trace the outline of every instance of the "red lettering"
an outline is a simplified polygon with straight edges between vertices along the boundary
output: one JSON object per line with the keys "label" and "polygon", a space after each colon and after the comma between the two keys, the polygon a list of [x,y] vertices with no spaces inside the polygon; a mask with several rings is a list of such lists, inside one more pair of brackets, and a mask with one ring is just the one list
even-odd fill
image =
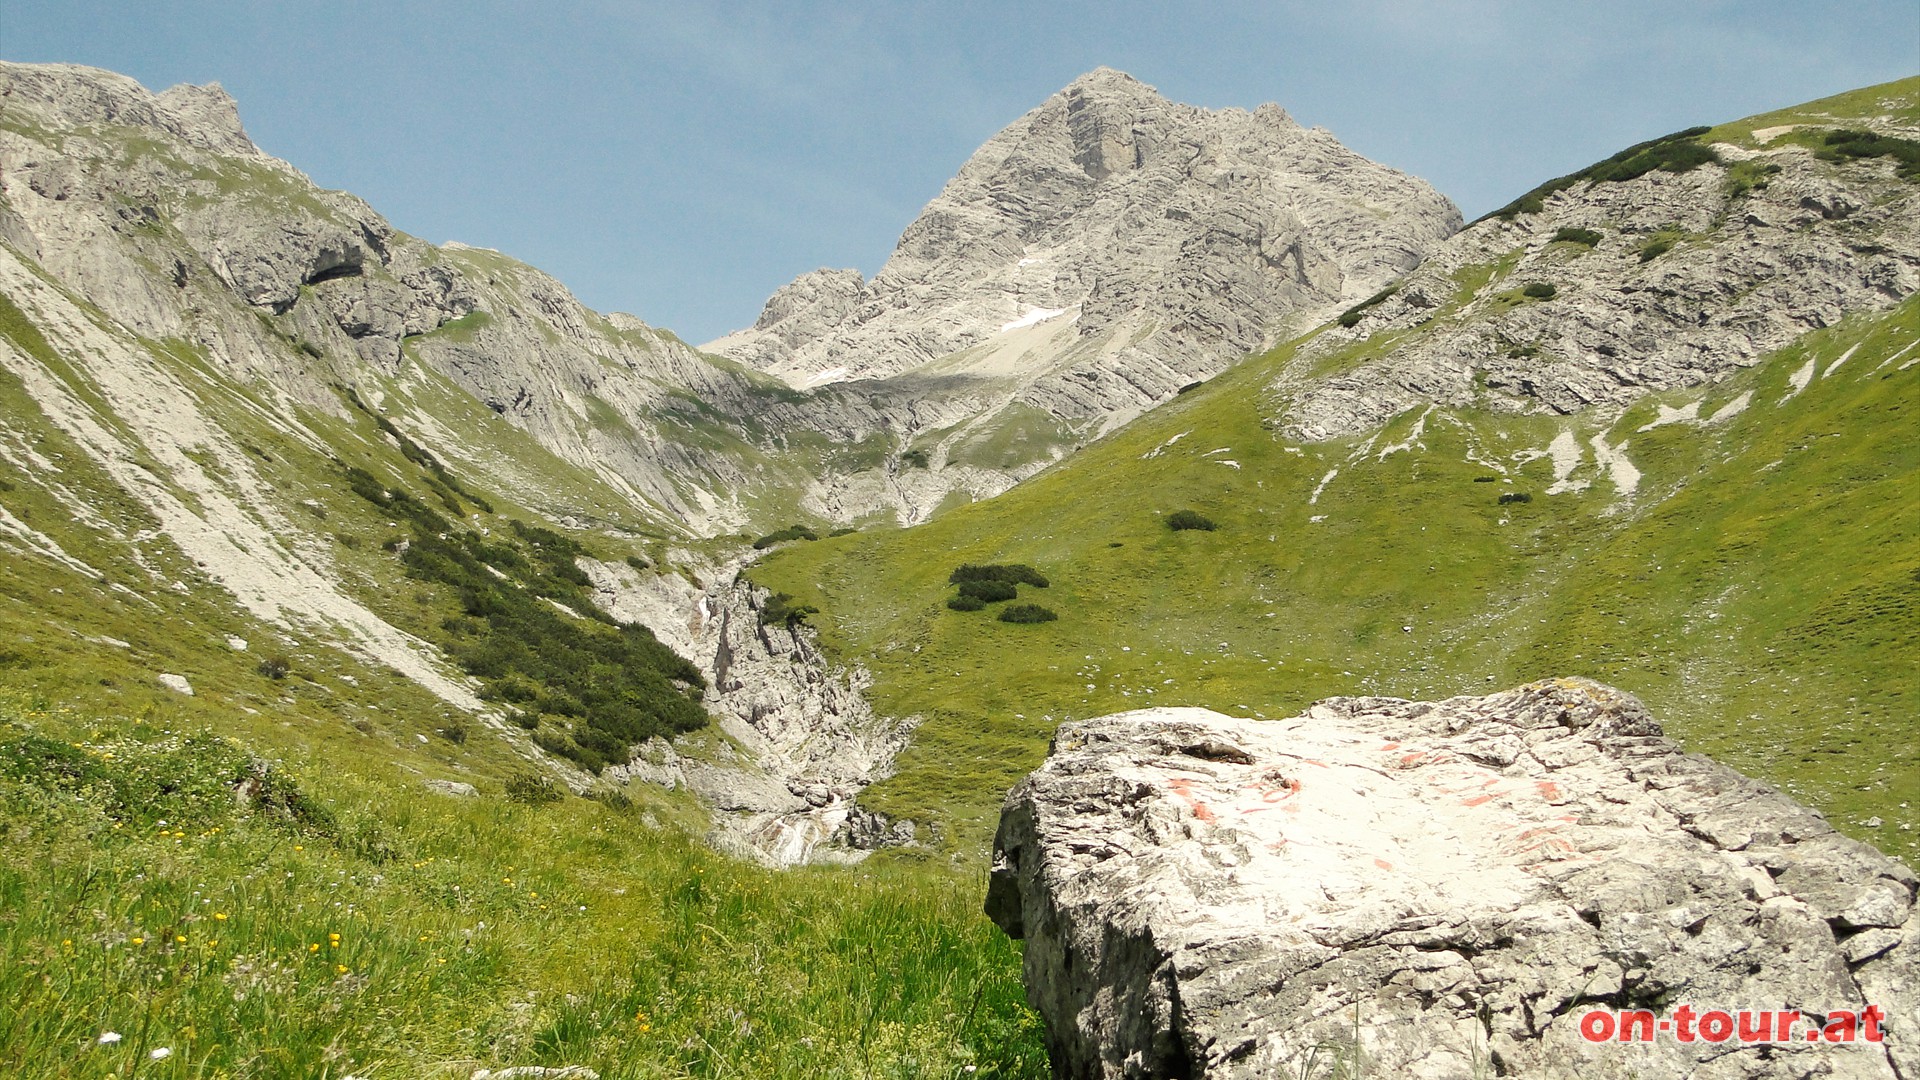
{"label": "red lettering", "polygon": [[1580,1035],[1589,1042],[1606,1042],[1614,1036],[1615,1022],[1613,1015],[1605,1010],[1591,1010],[1583,1015],[1579,1023]]}
{"label": "red lettering", "polygon": [[1653,1012],[1646,1010],[1623,1011],[1619,1016],[1618,1042],[1654,1042],[1655,1019]]}
{"label": "red lettering", "polygon": [[1741,1043],[1754,1043],[1768,1041],[1769,1034],[1773,1027],[1774,1013],[1767,1011],[1742,1010],[1738,1015],[1739,1021],[1738,1035]]}
{"label": "red lettering", "polygon": [[1860,1014],[1864,1027],[1863,1036],[1866,1042],[1878,1043],[1883,1041],[1884,1034],[1879,1027],[1879,1023],[1885,1019],[1885,1013],[1876,1005],[1868,1005]]}
{"label": "red lettering", "polygon": [[1775,1041],[1784,1042],[1789,1041],[1792,1036],[1793,1027],[1801,1017],[1799,1010],[1788,1010],[1775,1013]]}
{"label": "red lettering", "polygon": [[1676,1040],[1683,1043],[1691,1043],[1695,1041],[1696,1035],[1692,1027],[1696,1015],[1691,1007],[1686,1005],[1681,1005],[1675,1009],[1673,1016]]}
{"label": "red lettering", "polygon": [[1822,1034],[1823,1041],[1836,1042],[1853,1042],[1856,1036],[1856,1018],[1854,1013],[1844,1010],[1839,1010],[1829,1014],[1827,1022],[1824,1026]]}
{"label": "red lettering", "polygon": [[1717,1043],[1726,1041],[1733,1036],[1735,1028],[1734,1018],[1725,1010],[1711,1010],[1700,1016],[1699,1034],[1701,1038],[1709,1042]]}

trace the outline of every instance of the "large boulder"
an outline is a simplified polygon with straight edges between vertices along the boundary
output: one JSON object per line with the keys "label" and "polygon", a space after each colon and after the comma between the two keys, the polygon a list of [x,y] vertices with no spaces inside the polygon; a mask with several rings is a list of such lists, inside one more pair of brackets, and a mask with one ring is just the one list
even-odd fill
{"label": "large boulder", "polygon": [[[1047,761],[1008,795],[996,842],[987,913],[1024,945],[1028,994],[1045,1019],[1056,1077],[1235,1078],[1352,1075],[1410,1077],[1920,1077],[1920,931],[1913,873],[1772,788],[1676,746],[1632,696],[1583,680],[1554,680],[1487,697],[1420,703],[1380,698],[1330,699],[1289,720],[1255,722],[1196,709],[1149,709],[1063,726]],[[1712,1010],[1764,1010],[1802,1014],[1786,1042],[1708,1041],[1697,1019]],[[1651,1042],[1587,1041],[1581,1021],[1596,1035],[1630,1009],[1657,1017]],[[1862,1018],[1852,1043],[1811,1040],[1806,1033],[1846,1012]]]}

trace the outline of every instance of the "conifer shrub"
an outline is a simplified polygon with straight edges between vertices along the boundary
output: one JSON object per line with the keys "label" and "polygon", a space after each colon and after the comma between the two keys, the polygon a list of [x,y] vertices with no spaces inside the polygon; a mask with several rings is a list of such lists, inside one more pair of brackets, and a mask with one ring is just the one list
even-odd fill
{"label": "conifer shrub", "polygon": [[1348,309],[1338,317],[1338,324],[1344,328],[1352,328],[1362,319],[1367,311],[1388,299],[1398,291],[1399,285],[1396,284],[1388,287]]}
{"label": "conifer shrub", "polygon": [[964,597],[973,597],[985,603],[990,603],[1014,599],[1017,595],[1017,586],[1011,582],[989,579],[962,581],[958,586],[960,595]]}
{"label": "conifer shrub", "polygon": [[1191,530],[1212,531],[1217,530],[1217,524],[1210,519],[1191,509],[1183,509],[1168,516],[1167,523],[1173,531],[1187,531]]}
{"label": "conifer shrub", "polygon": [[1600,232],[1590,229],[1579,227],[1562,227],[1556,231],[1550,242],[1569,242],[1583,245],[1590,248],[1596,246],[1604,238]]}
{"label": "conifer shrub", "polygon": [[1543,211],[1545,199],[1578,183],[1621,182],[1634,179],[1656,170],[1683,173],[1704,164],[1720,161],[1718,154],[1696,140],[1712,129],[1702,126],[1690,128],[1631,146],[1580,171],[1548,181],[1479,220],[1495,217],[1510,221],[1520,214],[1535,214]]}
{"label": "conifer shrub", "polygon": [[1505,492],[1498,497],[1498,503],[1503,505],[1514,503],[1529,503],[1533,500],[1531,494],[1526,492]]}
{"label": "conifer shrub", "polygon": [[986,606],[986,602],[978,597],[964,594],[949,598],[946,602],[947,607],[956,611],[977,611],[982,609]]}
{"label": "conifer shrub", "polygon": [[786,625],[790,630],[806,622],[808,616],[819,612],[816,606],[795,603],[795,598],[785,592],[778,592],[771,595],[758,616],[759,622],[763,625]]}
{"label": "conifer shrub", "polygon": [[1057,614],[1051,610],[1039,605],[1028,603],[1010,605],[1000,611],[998,617],[1001,622],[1024,624],[1033,624],[1057,620]]}
{"label": "conifer shrub", "polygon": [[1816,155],[1824,160],[1837,162],[1852,159],[1879,157],[1890,157],[1895,161],[1897,175],[1906,180],[1920,180],[1920,142],[1858,130],[1834,130],[1826,134]]}
{"label": "conifer shrub", "polygon": [[899,459],[905,468],[913,468],[924,469],[929,467],[929,456],[925,450],[916,448],[904,452]]}
{"label": "conifer shrub", "polygon": [[800,524],[794,524],[785,529],[764,535],[753,541],[752,546],[757,550],[762,550],[782,542],[801,539],[813,541],[818,539],[818,535],[812,529]]}
{"label": "conifer shrub", "polygon": [[1638,250],[1639,262],[1648,263],[1671,250],[1677,242],[1677,237],[1670,234],[1661,234],[1654,237],[1641,244]]}
{"label": "conifer shrub", "polygon": [[1034,568],[1025,564],[962,564],[951,573],[948,583],[956,585],[966,581],[996,581],[1031,585],[1038,588],[1050,587],[1050,580]]}
{"label": "conifer shrub", "polygon": [[1522,293],[1525,297],[1542,300],[1550,299],[1557,295],[1557,288],[1549,283],[1535,282],[1527,285],[1522,289]]}
{"label": "conifer shrub", "polygon": [[540,805],[560,802],[564,797],[558,785],[549,777],[532,773],[519,773],[508,778],[505,784],[505,796],[510,801],[530,805]]}

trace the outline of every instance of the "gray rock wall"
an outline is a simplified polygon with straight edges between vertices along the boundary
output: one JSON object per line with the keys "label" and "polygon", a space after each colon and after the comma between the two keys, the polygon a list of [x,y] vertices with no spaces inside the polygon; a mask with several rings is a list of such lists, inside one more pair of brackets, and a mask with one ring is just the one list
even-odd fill
{"label": "gray rock wall", "polygon": [[[1078,1078],[1346,1076],[1418,1077],[1891,1077],[1920,1075],[1920,919],[1913,918],[1914,874],[1777,791],[1675,746],[1631,696],[1582,680],[1554,680],[1487,697],[1420,703],[1386,699],[1331,699],[1288,721],[1249,721],[1193,709],[1148,709],[1062,727],[1046,763],[1011,792],[1002,815],[986,909],[999,925],[1024,941],[1028,994],[1046,1020],[1056,1076]],[[1837,1044],[1794,1039],[1768,1046],[1662,1036],[1650,1044],[1588,1043],[1577,1026],[1588,1009],[1647,1009],[1668,1020],[1683,1005],[1706,1010],[1885,1011],[1885,1041]]]}

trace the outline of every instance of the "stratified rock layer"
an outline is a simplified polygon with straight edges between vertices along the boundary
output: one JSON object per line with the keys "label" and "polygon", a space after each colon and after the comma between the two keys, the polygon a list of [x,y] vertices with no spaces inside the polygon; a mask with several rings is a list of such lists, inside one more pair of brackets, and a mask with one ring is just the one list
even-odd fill
{"label": "stratified rock layer", "polygon": [[[1009,934],[1024,938],[1028,994],[1047,1021],[1056,1077],[1289,1077],[1336,1067],[1394,1077],[1887,1077],[1920,1075],[1920,931],[1911,872],[1773,789],[1675,746],[1632,696],[1580,679],[1537,683],[1494,696],[1422,704],[1392,699],[1332,699],[1284,722],[1236,719],[1199,709],[1150,709],[1064,726],[1046,763],[1009,794],[998,834],[987,911]],[[1588,1009],[1796,1009],[1811,1017],[1874,1005],[1887,1013],[1884,1042],[1751,1044],[1660,1037],[1654,1044],[1587,1043],[1577,1025]]]}

